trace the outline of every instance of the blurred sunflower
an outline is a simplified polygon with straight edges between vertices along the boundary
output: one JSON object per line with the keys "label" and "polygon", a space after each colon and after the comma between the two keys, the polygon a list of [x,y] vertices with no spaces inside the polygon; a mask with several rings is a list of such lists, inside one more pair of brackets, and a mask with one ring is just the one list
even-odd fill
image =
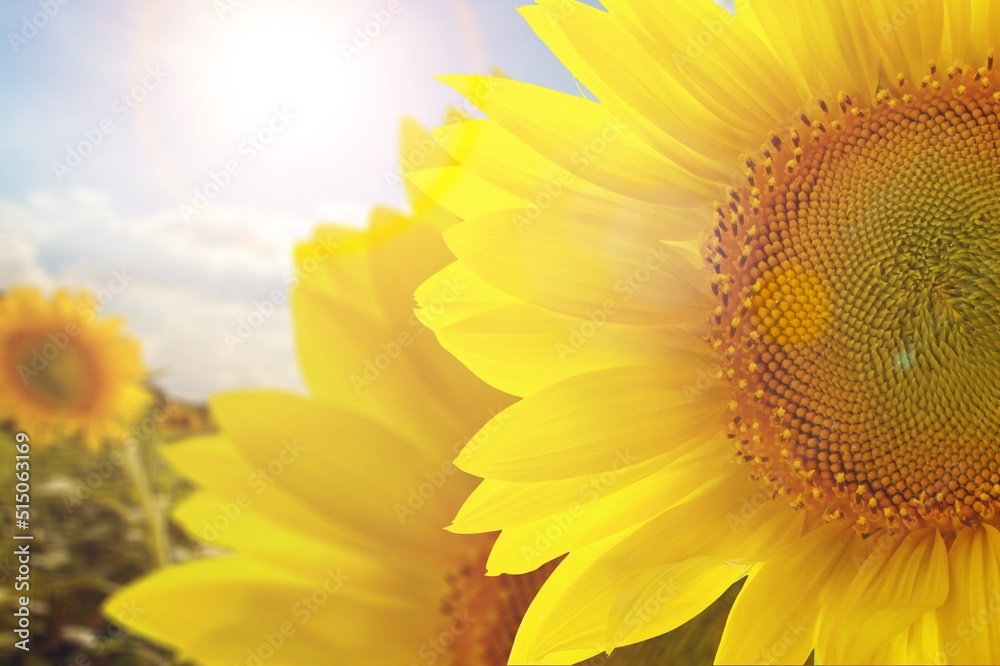
{"label": "blurred sunflower", "polygon": [[[105,606],[109,616],[133,630],[176,647],[204,663],[343,664],[404,663],[448,657],[451,664],[504,663],[520,616],[534,592],[529,579],[484,580],[480,574],[490,538],[458,538],[441,530],[470,488],[470,482],[449,461],[489,417],[510,403],[509,397],[483,384],[443,350],[412,314],[412,289],[451,260],[440,233],[453,219],[409,188],[416,217],[376,209],[365,232],[332,226],[317,228],[314,239],[297,247],[291,298],[300,366],[311,396],[272,391],[249,391],[217,396],[210,402],[222,434],[189,440],[164,451],[165,458],[202,488],[176,510],[176,519],[196,537],[233,554],[166,569],[119,593]],[[429,135],[410,123],[404,127],[404,155],[439,163],[444,156]],[[465,286],[456,282],[440,293],[441,304],[452,301]]]}
{"label": "blurred sunflower", "polygon": [[97,319],[93,296],[59,290],[48,300],[35,288],[17,287],[0,296],[0,422],[8,421],[31,436],[33,442],[43,445],[67,438],[78,437],[91,448],[97,448],[104,440],[121,438],[130,424],[149,404],[150,396],[144,385],[146,374],[137,343],[121,333],[122,321],[117,318]]}
{"label": "blurred sunflower", "polygon": [[[460,164],[416,172],[410,180],[464,220],[444,235],[457,260],[418,290],[422,319],[451,351],[491,385],[523,398],[488,424],[489,439],[464,449],[457,466],[485,478],[455,519],[454,532],[502,531],[487,563],[492,574],[528,572],[569,552],[532,603],[515,642],[511,663],[565,663],[671,631],[706,607],[734,582],[746,576],[715,658],[722,663],[802,663],[814,650],[817,663],[1000,663],[1000,461],[1000,273],[996,262],[1000,245],[1000,84],[992,54],[1000,19],[999,3],[739,0],[735,17],[707,0],[601,0],[607,12],[570,0],[544,0],[521,10],[531,26],[599,102],[494,77],[446,78],[491,118],[440,127],[441,144]],[[437,317],[433,297],[452,282],[467,285],[452,308]]]}

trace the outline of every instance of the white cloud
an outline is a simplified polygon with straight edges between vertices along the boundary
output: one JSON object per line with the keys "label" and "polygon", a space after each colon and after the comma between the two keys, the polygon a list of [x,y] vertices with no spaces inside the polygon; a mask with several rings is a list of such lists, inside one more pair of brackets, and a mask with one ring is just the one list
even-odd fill
{"label": "white cloud", "polygon": [[[105,312],[126,316],[129,330],[142,341],[146,361],[162,387],[179,397],[199,399],[218,391],[257,386],[301,389],[294,353],[288,305],[278,305],[241,345],[226,345],[225,334],[235,334],[238,324],[276,289],[287,290],[283,277],[291,268],[291,245],[309,236],[314,222],[286,215],[271,215],[259,211],[212,208],[186,224],[175,209],[132,219],[117,215],[109,198],[101,192],[77,190],[64,197],[36,192],[20,203],[0,199],[0,290],[25,282],[49,291],[58,286],[85,288],[106,297]],[[360,218],[357,206],[330,207]],[[128,284],[112,293],[123,280]]]}

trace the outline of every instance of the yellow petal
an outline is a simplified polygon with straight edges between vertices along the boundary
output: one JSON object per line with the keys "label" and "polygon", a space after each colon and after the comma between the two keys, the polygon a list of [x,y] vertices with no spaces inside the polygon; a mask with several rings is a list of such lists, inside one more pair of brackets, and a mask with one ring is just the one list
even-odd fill
{"label": "yellow petal", "polygon": [[803,99],[824,99],[829,103],[841,92],[847,93],[863,104],[873,101],[878,81],[880,52],[874,37],[862,19],[858,3],[839,0],[818,0],[806,4],[792,0],[754,0],[741,6],[739,16],[767,42],[798,83]]}
{"label": "yellow petal", "polygon": [[948,599],[938,612],[942,633],[943,648],[949,663],[1000,663],[1000,531],[989,525],[982,525],[975,529],[962,529],[949,549],[950,587]]}
{"label": "yellow petal", "polygon": [[[351,573],[332,563],[322,579],[298,577],[240,557],[223,557],[171,567],[144,578],[112,596],[102,610],[115,622],[158,643],[178,647],[182,654],[196,654],[200,663],[221,666],[259,661],[282,666],[296,666],[306,663],[328,663],[332,649],[337,651],[339,664],[404,663],[433,630],[432,615],[425,615],[427,624],[413,621],[420,616],[407,604],[372,606],[346,594],[352,583]],[[396,627],[393,642],[379,639],[387,624]],[[368,660],[359,659],[362,648]]]}
{"label": "yellow petal", "polygon": [[[649,52],[609,13],[575,2],[560,5],[558,1],[543,0],[539,3],[548,8],[550,18],[557,16],[559,20],[550,23],[551,30],[561,32],[572,51],[548,38],[547,32],[538,32],[540,36],[572,72],[603,102],[621,113],[629,124],[641,132],[640,123],[645,122],[690,150],[720,163],[733,159],[746,149],[749,135],[724,122],[696,99],[664,69],[663,65]],[[707,173],[698,173],[710,180],[722,180]],[[664,154],[673,159],[675,155],[665,150]],[[650,132],[642,132],[647,137],[654,137]],[[572,6],[573,11],[567,11],[566,5]],[[537,33],[538,23],[532,23]]]}
{"label": "yellow petal", "polygon": [[[435,328],[439,341],[450,352],[462,360],[475,374],[494,386],[510,394],[524,396],[574,376],[592,371],[648,362],[681,368],[691,357],[687,354],[703,352],[705,344],[692,335],[668,326],[633,326],[614,323],[614,312],[595,311],[592,317],[582,320],[526,303],[518,303],[479,313],[453,323]],[[509,349],[518,349],[518,354],[512,358]]]}
{"label": "yellow petal", "polygon": [[399,173],[386,175],[390,185],[394,186],[401,182],[404,185],[412,216],[441,231],[457,221],[453,216],[444,211],[424,192],[411,181],[402,177],[416,170],[454,166],[455,162],[436,141],[433,134],[412,118],[404,118],[401,126],[400,147],[400,166]]}
{"label": "yellow petal", "polygon": [[[641,526],[572,551],[544,586],[529,611],[515,645],[515,654],[534,659],[555,651],[589,648],[596,652],[664,633],[695,616],[746,572],[748,564],[786,550],[800,537],[803,514],[770,499],[770,493],[745,479],[746,472],[734,465],[728,472],[723,472],[685,501]],[[676,586],[668,595],[664,589],[665,582]]]}
{"label": "yellow petal", "polygon": [[619,225],[613,219],[544,212],[526,229],[507,213],[496,213],[455,226],[446,235],[446,241],[455,255],[475,273],[495,286],[528,302],[583,319],[596,310],[613,314],[616,322],[648,325],[702,322],[713,306],[708,273],[696,265],[696,257],[637,230]]}
{"label": "yellow petal", "polygon": [[644,0],[611,0],[604,5],[651,53],[658,55],[663,67],[699,101],[726,122],[746,128],[761,138],[781,123],[793,118],[802,101],[783,64],[774,55],[769,48],[742,20],[742,1],[735,16],[712,0],[667,0],[660,2],[648,2]]}
{"label": "yellow petal", "polygon": [[[542,481],[602,473],[617,459],[623,457],[635,464],[670,453],[676,458],[703,443],[722,429],[724,408],[717,389],[696,390],[694,379],[669,366],[634,366],[592,372],[574,377],[521,400],[493,419],[486,427],[488,435],[467,446],[455,463],[474,475],[513,481]],[[603,395],[601,409],[593,409],[589,403],[594,395]]]}
{"label": "yellow petal", "polygon": [[[937,2],[922,2],[904,6],[889,0],[878,0],[871,2],[858,3],[872,33],[878,36],[882,51],[883,85],[899,88],[896,79],[898,74],[903,74],[907,82],[906,88],[912,90],[929,72],[928,63],[937,59],[941,52],[944,33],[944,5]],[[958,13],[961,7],[969,8],[969,3],[950,3]]]}
{"label": "yellow petal", "polygon": [[[496,523],[503,531],[494,545],[487,563],[487,571],[492,575],[503,573],[515,574],[528,572],[564,554],[617,533],[634,525],[645,523],[668,512],[684,498],[715,483],[726,465],[731,463],[722,447],[704,447],[643,478],[619,481],[618,476],[631,468],[619,469],[613,466],[604,474],[591,480],[589,485],[578,486],[578,498],[530,522],[510,526],[504,520]],[[697,513],[696,504],[689,509]]]}
{"label": "yellow petal", "polygon": [[822,631],[817,649],[818,660],[827,663],[868,663],[872,653],[890,637],[907,629],[930,611],[937,609],[948,597],[948,554],[943,540],[937,530],[927,530],[898,538],[882,534],[871,535],[862,545],[863,550],[852,556],[850,566],[845,566],[833,587],[839,592],[832,595],[822,614]]}
{"label": "yellow petal", "polygon": [[901,664],[912,664],[916,666],[927,664],[944,664],[950,662],[942,644],[938,613],[933,611],[925,614],[912,625],[895,635],[873,654],[868,663],[892,665]]}
{"label": "yellow petal", "polygon": [[501,210],[518,211],[529,204],[524,199],[503,189],[464,166],[455,166],[429,169],[414,172],[408,175],[407,179],[446,209],[462,219],[470,219]]}
{"label": "yellow petal", "polygon": [[[646,462],[586,476],[542,482],[520,483],[485,478],[466,500],[449,530],[458,533],[468,534],[495,531],[507,526],[523,525],[546,517],[575,504],[600,498],[609,492],[615,492],[631,483],[644,479],[660,470],[663,464],[658,457]],[[602,482],[603,475],[608,483]]]}
{"label": "yellow petal", "polygon": [[[1000,4],[993,0],[966,0],[966,2],[950,2],[944,4],[949,29],[944,43],[941,66],[950,66],[950,59],[956,59],[966,65],[977,69],[984,66],[995,48],[997,31],[1000,27]],[[908,19],[913,10],[910,6],[905,6]],[[927,10],[922,6],[917,12],[926,16]],[[922,27],[926,29],[938,28],[941,24]],[[927,3],[935,6],[940,3]],[[940,17],[940,8],[936,16]]]}
{"label": "yellow petal", "polygon": [[608,650],[650,639],[678,628],[706,609],[732,585],[746,574],[745,567],[723,563],[713,557],[701,557],[644,569],[623,587],[609,617],[605,639]]}
{"label": "yellow petal", "polygon": [[817,616],[825,600],[830,577],[843,563],[843,557],[852,539],[856,538],[851,524],[847,521],[835,521],[818,528],[781,553],[753,568],[731,611],[716,658],[716,664],[776,663],[781,664],[802,664],[814,648],[817,628]]}
{"label": "yellow petal", "polygon": [[[262,485],[279,484],[282,490],[321,513],[328,520],[360,534],[378,533],[388,547],[421,548],[427,552],[444,552],[440,542],[449,536],[441,530],[469,490],[467,479],[456,474],[453,467],[442,468],[449,454],[445,451],[432,458],[422,454],[401,437],[363,415],[328,404],[280,392],[264,390],[217,395],[211,402],[212,408],[234,445],[258,472]],[[429,500],[412,507],[410,500],[426,482],[435,486]],[[371,469],[382,470],[377,477],[370,476]],[[371,501],[372,494],[385,498],[381,501]],[[441,478],[433,485],[428,477]],[[332,474],[338,483],[329,482]]]}
{"label": "yellow petal", "polygon": [[[482,110],[512,135],[561,168],[546,180],[533,184],[536,193],[545,191],[545,186],[561,189],[580,178],[622,195],[649,202],[675,206],[696,204],[719,194],[715,183],[694,176],[653,149],[631,132],[626,120],[612,113],[606,106],[581,98],[520,82],[490,77],[450,76],[442,79],[464,95],[471,96],[471,91],[484,86],[490,87],[490,94],[479,98]],[[477,147],[475,136],[466,136],[465,141],[448,141],[449,152],[462,163],[467,163],[468,151]],[[570,177],[559,178],[563,171]]]}

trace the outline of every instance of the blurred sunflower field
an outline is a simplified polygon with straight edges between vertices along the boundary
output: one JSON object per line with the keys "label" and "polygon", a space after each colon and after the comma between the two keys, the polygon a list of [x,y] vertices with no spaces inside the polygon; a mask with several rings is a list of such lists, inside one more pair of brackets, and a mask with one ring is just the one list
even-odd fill
{"label": "blurred sunflower field", "polygon": [[0,666],[624,666],[730,664],[1000,664],[1000,74],[1000,0],[351,0],[119,0],[10,0],[1,6],[0,183]]}

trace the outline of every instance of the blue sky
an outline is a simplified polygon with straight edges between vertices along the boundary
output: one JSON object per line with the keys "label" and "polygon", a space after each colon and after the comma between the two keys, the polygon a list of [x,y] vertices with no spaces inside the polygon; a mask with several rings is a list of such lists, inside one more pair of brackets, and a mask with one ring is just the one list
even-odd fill
{"label": "blue sky", "polygon": [[[374,204],[402,205],[402,194],[384,175],[395,170],[399,118],[409,114],[432,126],[457,97],[433,78],[449,72],[487,72],[496,65],[512,77],[567,91],[577,90],[571,77],[521,20],[514,0],[354,0],[334,3],[327,0],[204,0],[172,3],[165,0],[9,0],[0,5],[0,84],[6,101],[0,111],[0,289],[27,281],[48,290],[63,285],[100,291],[124,274],[127,288],[109,296],[105,311],[125,315],[162,387],[184,398],[202,398],[215,391],[247,386],[299,387],[287,310],[279,307],[245,344],[230,351],[223,341],[262,298],[284,285],[290,246],[321,220],[360,224]],[[379,17],[385,25],[366,43],[357,32]]]}

